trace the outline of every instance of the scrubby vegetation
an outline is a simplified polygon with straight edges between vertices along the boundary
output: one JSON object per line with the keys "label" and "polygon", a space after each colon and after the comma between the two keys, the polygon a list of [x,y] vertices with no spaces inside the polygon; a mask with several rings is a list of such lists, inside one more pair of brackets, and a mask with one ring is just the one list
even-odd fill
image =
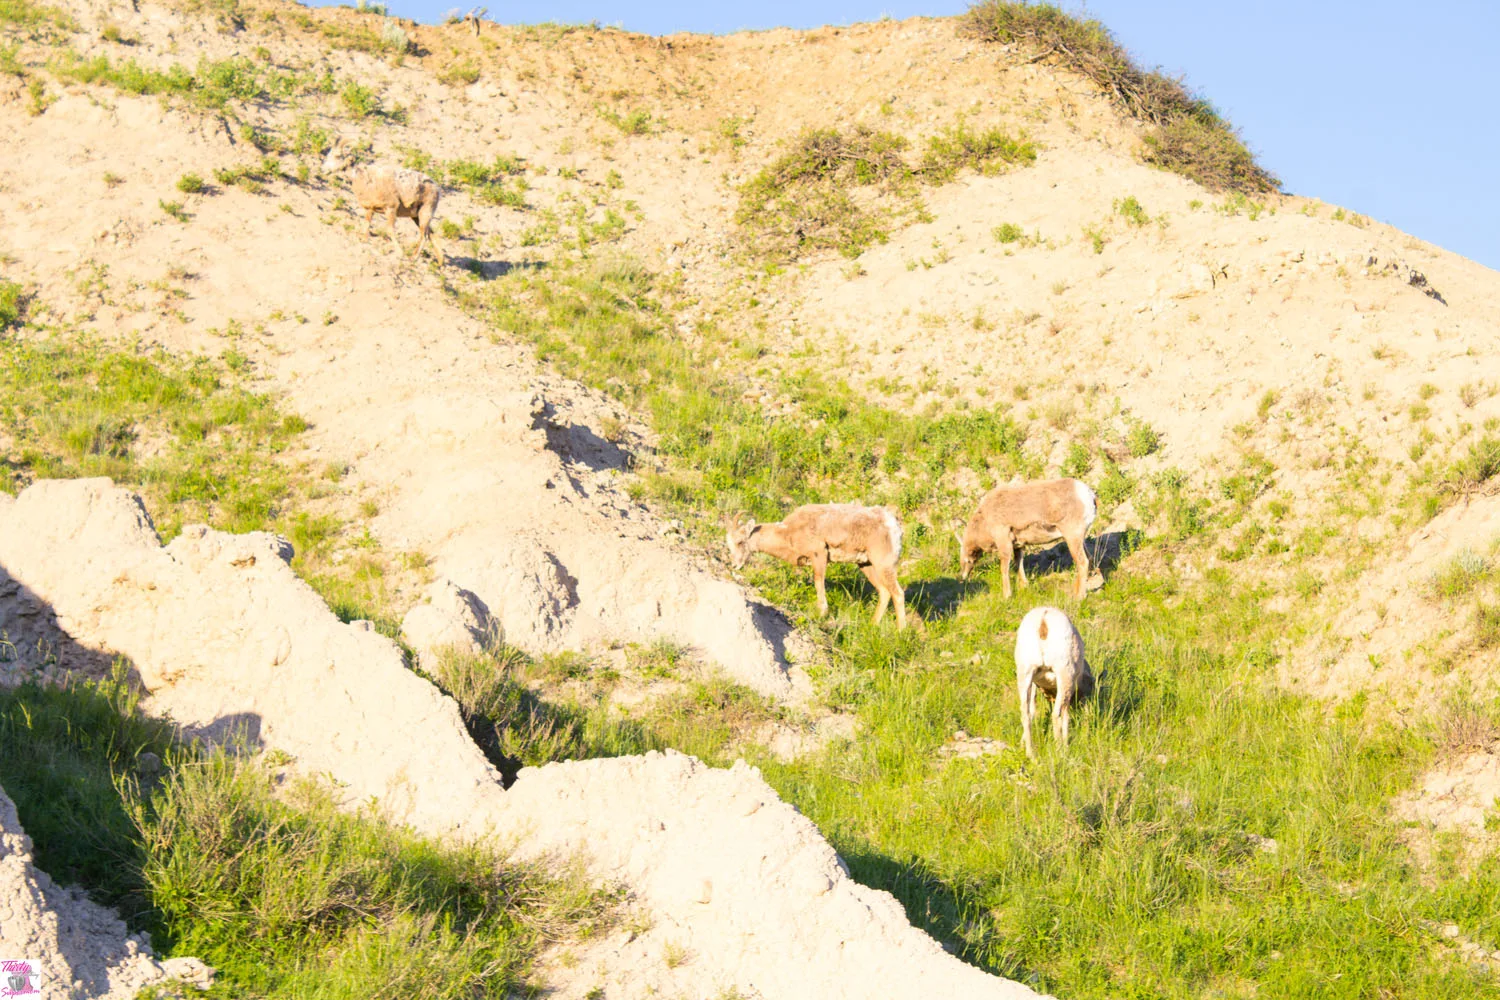
{"label": "scrubby vegetation", "polygon": [[1233,127],[1202,97],[1191,93],[1181,81],[1139,67],[1103,24],[1093,19],[1071,15],[1052,3],[1023,0],[978,0],[962,18],[964,32],[983,41],[1021,44],[1034,50],[1035,57],[1049,58],[1091,80],[1122,112],[1142,122],[1147,129],[1143,137],[1146,161],[1184,175],[1211,189],[1253,194],[1279,190],[1278,179],[1258,164]]}
{"label": "scrubby vegetation", "polygon": [[797,138],[785,153],[744,185],[736,218],[750,246],[760,255],[784,261],[809,252],[835,250],[852,259],[874,244],[885,242],[899,221],[923,214],[916,196],[919,183],[942,184],[966,168],[988,173],[1035,162],[1036,146],[997,127],[977,132],[962,122],[928,138],[922,157],[914,164],[906,162],[906,152],[911,144],[905,137],[861,125],[846,132],[835,129],[810,130]]}
{"label": "scrubby vegetation", "polygon": [[122,669],[110,680],[51,688],[30,683],[0,691],[0,778],[35,845],[38,866],[65,883],[83,884],[100,900],[119,907],[133,928],[150,930],[159,952],[200,956],[218,969],[213,996],[302,997],[415,995],[458,998],[510,996],[525,988],[530,962],[548,939],[586,936],[608,926],[613,903],[574,874],[515,863],[489,847],[439,846],[385,822],[378,813],[338,810],[331,790],[311,780],[278,791],[263,763],[175,743],[168,726],[144,717]]}

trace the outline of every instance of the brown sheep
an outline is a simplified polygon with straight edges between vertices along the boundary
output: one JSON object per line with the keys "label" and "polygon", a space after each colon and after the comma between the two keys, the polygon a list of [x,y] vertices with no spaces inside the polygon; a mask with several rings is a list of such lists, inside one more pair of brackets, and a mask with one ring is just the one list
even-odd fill
{"label": "brown sheep", "polygon": [[794,566],[810,566],[813,572],[820,616],[828,613],[824,576],[829,563],[852,563],[858,566],[880,596],[873,621],[879,624],[889,603],[894,601],[899,629],[906,626],[904,595],[895,570],[901,554],[902,528],[893,508],[851,504],[821,504],[798,507],[781,522],[760,525],[751,520],[732,519],[727,526],[726,540],[733,566],[740,570],[753,552],[764,552]]}
{"label": "brown sheep", "polygon": [[354,154],[343,138],[335,139],[321,167],[326,172],[348,176],[355,199],[366,211],[367,234],[372,231],[373,216],[378,211],[384,212],[391,228],[390,236],[399,253],[405,254],[395,230],[397,217],[411,218],[418,227],[420,237],[412,255],[420,254],[424,243],[430,242],[444,260],[446,255],[431,232],[431,224],[439,203],[441,194],[439,185],[427,176],[417,171],[386,165],[356,166],[353,162]]}
{"label": "brown sheep", "polygon": [[[1061,538],[1065,541],[1077,569],[1074,597],[1080,599],[1088,592],[1103,585],[1103,579],[1096,569],[1091,570],[1084,543],[1089,528],[1095,519],[1097,507],[1096,495],[1087,485],[1076,479],[1060,479],[1012,486],[1000,486],[986,494],[960,537],[960,577],[967,580],[980,556],[988,550],[997,553],[1003,572],[1003,595],[1011,597],[1010,562],[1024,546],[1046,544]],[[1024,562],[1018,560],[1020,584],[1026,586]]]}

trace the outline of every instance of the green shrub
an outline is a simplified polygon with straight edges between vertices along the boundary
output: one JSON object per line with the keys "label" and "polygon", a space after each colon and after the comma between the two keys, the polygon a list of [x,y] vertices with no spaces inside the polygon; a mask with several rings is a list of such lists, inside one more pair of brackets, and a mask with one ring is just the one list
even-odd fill
{"label": "green shrub", "polygon": [[598,110],[599,117],[627,135],[643,135],[652,131],[653,119],[650,113],[640,109],[630,110],[623,115],[614,109],[602,107]]}
{"label": "green shrub", "polygon": [[204,188],[204,183],[201,177],[194,173],[189,173],[182,176],[176,183],[177,190],[186,194],[193,194],[200,193]]}
{"label": "green shrub", "polygon": [[940,184],[949,181],[963,168],[971,168],[982,174],[996,174],[1009,165],[1029,165],[1035,162],[1038,154],[1035,145],[1024,138],[1015,138],[998,126],[977,133],[961,122],[928,139],[927,146],[919,166],[914,169],[929,183]]}
{"label": "green shrub", "polygon": [[0,279],[0,332],[20,324],[25,313],[26,299],[23,287],[17,283]]}
{"label": "green shrub", "polygon": [[1099,21],[1072,16],[1054,4],[1024,0],[976,0],[962,18],[962,31],[981,41],[1023,45],[1046,56],[1055,56],[1061,64],[1093,81],[1122,112],[1146,124],[1144,157],[1147,161],[1186,176],[1211,189],[1259,193],[1279,190],[1279,181],[1258,164],[1230,124],[1223,119],[1207,100],[1193,94],[1181,82],[1156,71],[1144,72]]}
{"label": "green shrub", "polygon": [[1125,440],[1126,446],[1129,452],[1133,457],[1140,458],[1155,453],[1161,447],[1161,438],[1158,432],[1144,421],[1136,420],[1130,423]]}
{"label": "green shrub", "polygon": [[1133,194],[1122,199],[1115,200],[1113,204],[1114,210],[1131,224],[1138,227],[1146,225],[1151,221],[1143,206]]}
{"label": "green shrub", "polygon": [[992,235],[996,241],[1002,244],[1008,244],[1017,242],[1023,239],[1025,235],[1023,228],[1013,223],[1004,223],[994,228]]}
{"label": "green shrub", "polygon": [[376,91],[352,80],[345,83],[339,94],[341,102],[346,112],[356,118],[370,117],[380,114],[383,104],[381,97]]}
{"label": "green shrub", "polygon": [[1486,435],[1469,447],[1468,452],[1451,466],[1444,479],[1444,485],[1453,490],[1469,489],[1484,483],[1500,473],[1500,436]]}
{"label": "green shrub", "polygon": [[1070,446],[1066,457],[1061,467],[1062,474],[1067,477],[1082,478],[1087,475],[1092,468],[1094,460],[1091,449],[1081,442],[1074,441]]}

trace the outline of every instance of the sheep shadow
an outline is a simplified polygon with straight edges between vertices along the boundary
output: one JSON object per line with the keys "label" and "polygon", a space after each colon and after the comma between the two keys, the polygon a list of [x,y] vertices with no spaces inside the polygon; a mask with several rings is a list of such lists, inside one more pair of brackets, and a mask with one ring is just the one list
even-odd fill
{"label": "sheep shadow", "polygon": [[515,272],[524,272],[541,271],[550,266],[545,261],[524,261],[490,260],[458,254],[445,254],[445,263],[449,266],[466,271],[487,282],[501,278]]}
{"label": "sheep shadow", "polygon": [[582,465],[595,473],[612,470],[625,471],[634,465],[634,455],[618,443],[608,440],[586,425],[555,420],[556,411],[550,402],[545,404],[537,419],[536,429],[542,429],[546,435],[548,448],[566,462]]}
{"label": "sheep shadow", "polygon": [[[1121,531],[1107,532],[1085,539],[1084,545],[1090,564],[1108,576],[1117,568],[1124,557],[1139,547],[1144,536],[1137,528]],[[1053,572],[1072,571],[1075,567],[1071,554],[1064,542],[1060,541],[1039,550],[1022,554],[1029,576]]]}
{"label": "sheep shadow", "polygon": [[881,854],[853,849],[841,849],[838,854],[844,862],[851,878],[863,885],[891,893],[902,905],[911,924],[937,940],[946,951],[965,962],[988,973],[1019,982],[1038,982],[1037,972],[1021,963],[1010,949],[1005,949],[1003,961],[983,961],[967,953],[962,929],[972,916],[987,909],[980,901],[966,899],[918,859],[902,861]]}
{"label": "sheep shadow", "polygon": [[964,581],[954,577],[939,577],[906,585],[908,606],[914,609],[927,621],[940,620],[953,616],[966,600],[989,592],[990,588],[986,581],[976,578]]}

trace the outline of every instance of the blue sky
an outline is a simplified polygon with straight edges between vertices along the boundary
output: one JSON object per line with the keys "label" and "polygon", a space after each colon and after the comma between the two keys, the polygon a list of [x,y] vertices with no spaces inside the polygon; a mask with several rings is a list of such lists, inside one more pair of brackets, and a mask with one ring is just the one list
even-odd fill
{"label": "blue sky", "polygon": [[[1500,116],[1492,73],[1500,62],[1500,0],[1433,0],[1421,5],[1391,0],[1261,0],[1257,3],[1225,4],[1204,0],[1091,0],[1086,13],[1103,21],[1143,64],[1182,75],[1225,113],[1290,191],[1342,204],[1500,270]],[[685,30],[721,33],[747,28],[804,27],[895,17],[956,14],[969,6],[965,0],[763,0],[757,3],[685,3],[678,0],[493,0],[488,17],[506,23],[598,21],[656,35]],[[392,0],[391,12],[422,21],[437,21],[453,0]]]}

